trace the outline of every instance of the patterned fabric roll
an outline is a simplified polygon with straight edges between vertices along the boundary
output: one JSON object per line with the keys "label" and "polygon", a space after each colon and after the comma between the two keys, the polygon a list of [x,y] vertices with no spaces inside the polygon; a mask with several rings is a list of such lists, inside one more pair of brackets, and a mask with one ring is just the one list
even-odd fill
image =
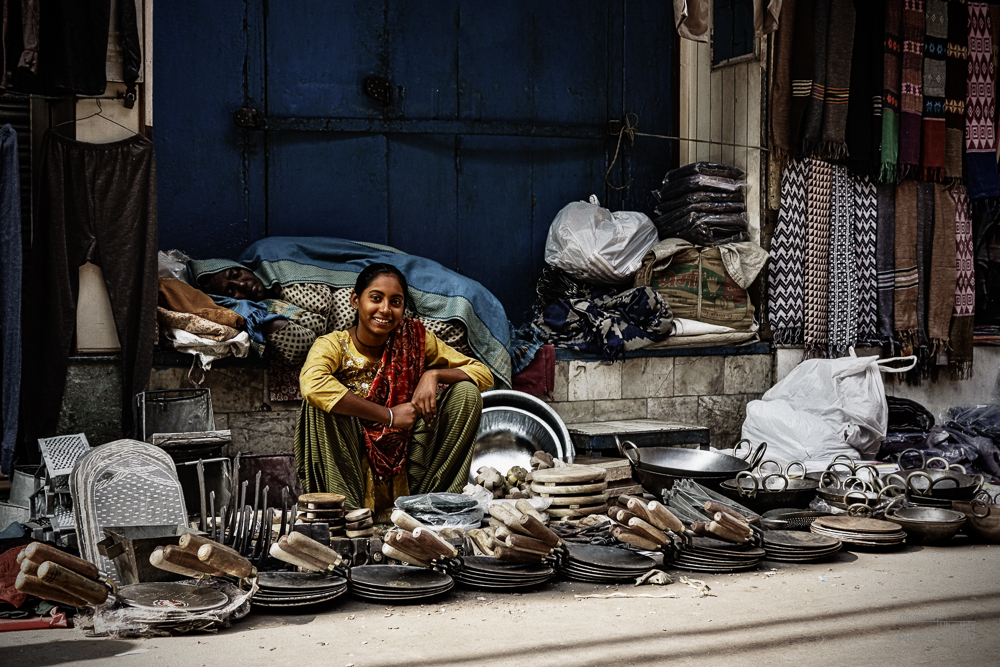
{"label": "patterned fabric roll", "polygon": [[839,357],[846,354],[848,347],[856,342],[857,326],[856,279],[852,241],[852,210],[854,206],[854,193],[850,176],[846,167],[836,164],[833,168],[833,182],[830,227],[828,301],[829,305],[828,328],[828,357]]}

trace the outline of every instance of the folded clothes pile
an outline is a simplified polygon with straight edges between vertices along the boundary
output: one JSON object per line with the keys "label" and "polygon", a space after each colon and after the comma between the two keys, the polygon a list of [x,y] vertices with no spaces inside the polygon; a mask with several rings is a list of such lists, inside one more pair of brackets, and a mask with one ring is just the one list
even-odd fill
{"label": "folded clothes pile", "polygon": [[665,175],[661,189],[652,191],[660,203],[655,210],[658,216],[654,221],[661,239],[679,238],[705,246],[749,240],[749,226],[745,211],[744,191],[746,187],[743,170],[733,166],[706,162],[697,162],[672,170]]}

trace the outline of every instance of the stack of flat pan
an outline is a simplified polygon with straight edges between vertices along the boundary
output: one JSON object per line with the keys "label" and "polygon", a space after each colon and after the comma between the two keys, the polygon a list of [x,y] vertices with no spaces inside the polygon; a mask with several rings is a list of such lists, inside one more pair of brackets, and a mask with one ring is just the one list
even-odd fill
{"label": "stack of flat pan", "polygon": [[371,602],[392,604],[419,601],[438,596],[452,589],[455,583],[450,575],[431,569],[402,565],[366,565],[352,568],[350,572],[350,591],[359,598]]}
{"label": "stack of flat pan", "polygon": [[345,496],[333,493],[311,493],[298,496],[298,510],[295,523],[328,523],[331,538],[346,537],[346,523],[344,506]]}
{"label": "stack of flat pan", "polygon": [[303,606],[328,602],[344,594],[348,588],[347,579],[336,575],[304,572],[284,572],[259,572],[258,579],[259,589],[251,600],[253,605],[266,608],[285,608]]}
{"label": "stack of flat pan", "polygon": [[811,532],[838,539],[846,545],[881,548],[890,548],[902,544],[907,534],[897,524],[887,521],[869,518],[843,515],[816,518],[810,527]]}
{"label": "stack of flat pan", "polygon": [[607,512],[608,495],[605,469],[592,466],[571,465],[561,467],[537,470],[531,473],[531,490],[534,495],[550,498],[552,504],[547,510],[548,514],[555,517],[577,517]]}
{"label": "stack of flat pan", "polygon": [[834,555],[841,549],[842,543],[839,539],[816,533],[792,530],[772,530],[764,532],[763,543],[767,560],[786,562],[817,562]]}
{"label": "stack of flat pan", "polygon": [[569,579],[582,582],[611,584],[629,582],[657,566],[657,562],[653,559],[629,550],[606,546],[566,543],[567,557],[559,569],[560,573]]}
{"label": "stack of flat pan", "polygon": [[481,556],[471,556],[462,558],[462,567],[452,575],[456,582],[466,587],[483,590],[510,591],[532,588],[548,582],[554,574],[554,569],[548,565],[501,562],[494,558]]}
{"label": "stack of flat pan", "polygon": [[694,537],[689,544],[685,544],[673,557],[671,565],[678,569],[699,572],[724,573],[738,572],[756,569],[759,563],[765,556],[765,550],[748,544],[737,544],[705,537]]}

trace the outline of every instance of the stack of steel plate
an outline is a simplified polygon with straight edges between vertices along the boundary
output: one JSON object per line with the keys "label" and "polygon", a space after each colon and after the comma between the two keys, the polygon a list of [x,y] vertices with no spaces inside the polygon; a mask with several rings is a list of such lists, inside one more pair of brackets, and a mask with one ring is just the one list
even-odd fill
{"label": "stack of steel plate", "polygon": [[420,601],[435,597],[452,589],[455,583],[450,575],[435,570],[403,565],[366,565],[352,568],[349,581],[350,591],[357,597],[365,601],[389,604]]}
{"label": "stack of steel plate", "polygon": [[679,569],[698,572],[727,573],[756,569],[760,561],[765,555],[764,549],[748,544],[737,544],[705,537],[695,537],[674,552],[670,560],[671,566]]}
{"label": "stack of steel plate", "polygon": [[898,524],[887,521],[869,518],[843,515],[816,518],[809,529],[814,533],[838,539],[846,545],[877,548],[889,548],[899,546],[904,542],[906,534]]}
{"label": "stack of steel plate", "polygon": [[471,556],[462,558],[462,566],[452,575],[456,582],[466,587],[483,590],[510,591],[530,588],[544,584],[552,578],[554,571],[551,566],[502,562],[490,557],[478,556]]}
{"label": "stack of steel plate", "polygon": [[790,530],[772,530],[764,532],[763,543],[767,560],[787,562],[816,562],[830,557],[839,552],[843,544],[839,539],[816,533]]}
{"label": "stack of steel plate", "polygon": [[567,557],[559,566],[559,573],[569,579],[583,582],[613,584],[631,581],[655,567],[657,563],[654,559],[629,550],[608,546],[565,543]]}
{"label": "stack of steel plate", "polygon": [[337,575],[301,572],[279,572],[263,572],[258,575],[259,590],[253,595],[252,602],[254,606],[268,608],[284,608],[304,606],[328,602],[344,594],[348,588],[347,580]]}

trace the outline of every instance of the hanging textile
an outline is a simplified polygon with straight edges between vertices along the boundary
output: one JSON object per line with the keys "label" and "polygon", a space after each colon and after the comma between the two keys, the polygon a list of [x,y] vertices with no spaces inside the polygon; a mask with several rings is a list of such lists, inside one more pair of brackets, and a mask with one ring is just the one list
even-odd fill
{"label": "hanging textile", "polygon": [[753,0],[755,36],[759,38],[763,37],[775,31],[779,26],[779,18],[783,10],[783,0]]}
{"label": "hanging textile", "polygon": [[917,318],[917,184],[912,181],[902,181],[896,186],[894,211],[895,215],[894,226],[894,324],[897,338],[904,349],[911,350],[916,346]]}
{"label": "hanging textile", "polygon": [[790,131],[790,117],[792,101],[792,63],[795,22],[787,18],[795,16],[797,0],[785,0],[783,9],[786,20],[778,27],[774,41],[775,46],[771,93],[770,120],[771,154],[780,167],[784,167],[788,162],[794,150]]}
{"label": "hanging textile", "polygon": [[894,304],[893,293],[895,284],[894,280],[895,254],[894,240],[895,220],[895,203],[896,187],[891,184],[880,184],[877,188],[877,246],[876,263],[878,300],[877,325],[877,341],[883,343],[892,343],[894,335]]}
{"label": "hanging textile", "polygon": [[917,230],[916,253],[918,282],[916,306],[917,322],[917,346],[914,351],[918,357],[918,367],[906,376],[907,382],[917,382],[925,375],[929,368],[931,346],[928,334],[928,306],[932,245],[934,225],[934,183],[917,182]]}
{"label": "hanging textile", "polygon": [[945,130],[946,58],[948,31],[948,15],[947,2],[943,0],[926,0],[926,33],[924,45],[923,82],[924,105],[922,123],[922,131],[921,176],[922,180],[941,181],[944,176],[945,152]]}
{"label": "hanging textile", "polygon": [[966,115],[966,163],[967,169],[966,184],[970,200],[1000,196],[1000,177],[997,170],[996,139],[994,123],[995,103],[995,73],[992,61],[991,21],[987,5],[982,3],[968,3],[968,44],[969,48],[967,78]]}
{"label": "hanging textile", "polygon": [[854,204],[854,193],[850,175],[845,166],[835,165],[833,169],[833,181],[829,235],[828,357],[843,357],[856,340],[857,322],[854,259],[852,248],[852,211]]}
{"label": "hanging textile", "polygon": [[877,153],[881,136],[881,115],[883,82],[882,78],[883,50],[880,46],[884,35],[885,0],[853,0],[856,16],[851,65],[850,91],[845,138],[847,147],[849,164],[856,173],[877,176],[879,157]]}
{"label": "hanging textile", "polygon": [[877,215],[878,205],[875,185],[868,176],[852,176],[853,196],[851,244],[854,252],[854,262],[856,274],[857,333],[855,339],[860,343],[871,344],[877,342],[877,238],[878,230]]}
{"label": "hanging textile", "polygon": [[901,106],[902,44],[902,26],[903,0],[885,0],[885,28],[883,44],[883,77],[880,180],[884,182],[896,182],[898,175],[899,153],[899,134]]}
{"label": "hanging textile", "polygon": [[823,121],[820,151],[823,155],[835,159],[846,158],[847,148],[845,138],[851,77],[851,69],[855,24],[855,13],[853,0],[832,0],[827,44],[826,73],[826,89],[824,98]]}
{"label": "hanging textile", "polygon": [[901,178],[915,177],[920,161],[921,117],[923,107],[923,79],[922,75],[925,32],[924,0],[904,0],[903,13],[903,37],[899,165]]}
{"label": "hanging textile", "polygon": [[680,37],[691,40],[706,43],[710,43],[710,36],[709,31],[712,7],[711,0],[673,0],[675,26]]}
{"label": "hanging textile", "polygon": [[789,110],[788,136],[790,145],[789,159],[801,154],[806,112],[811,103],[813,92],[813,80],[815,49],[814,18],[816,11],[816,0],[797,0],[794,18],[794,31],[790,70],[792,83],[792,98]]}
{"label": "hanging textile", "polygon": [[804,156],[814,155],[821,147],[828,67],[827,66],[828,38],[832,0],[815,0],[814,24],[810,27],[813,33],[812,86],[811,94],[803,119],[801,151]]}
{"label": "hanging textile", "polygon": [[941,184],[934,184],[934,225],[930,253],[930,269],[928,277],[928,335],[931,347],[931,360],[933,365],[947,365],[946,361],[942,362],[942,358],[946,359],[949,346],[949,331],[952,314],[955,308],[955,300],[957,279],[956,270],[956,207],[951,195]]}
{"label": "hanging textile", "polygon": [[963,154],[965,123],[966,83],[968,71],[968,25],[967,10],[963,2],[952,1],[947,3],[948,19],[948,35],[946,55],[945,105],[945,152],[944,179],[953,182],[963,177]]}
{"label": "hanging textile", "polygon": [[0,444],[0,470],[10,477],[17,438],[20,399],[22,332],[21,326],[22,256],[20,181],[17,134],[10,124],[5,124],[0,130],[0,292],[2,299],[0,306],[0,367],[2,371],[2,412],[0,416],[2,428],[2,440]]}
{"label": "hanging textile", "polygon": [[804,274],[804,335],[805,353],[807,357],[823,356],[827,353],[828,329],[830,224],[833,169],[830,163],[820,160],[810,160],[807,184],[807,217]]}
{"label": "hanging textile", "polygon": [[770,271],[769,310],[775,343],[788,345],[803,344],[803,283],[807,218],[807,184],[810,160],[792,161],[782,174],[781,207],[770,250]]}
{"label": "hanging textile", "polygon": [[952,188],[951,193],[955,208],[956,255],[956,285],[954,309],[950,326],[949,337],[950,350],[949,361],[954,379],[959,380],[969,379],[972,375],[974,318],[975,310],[975,274],[973,260],[973,245],[972,224],[967,193],[964,186],[959,185]]}

